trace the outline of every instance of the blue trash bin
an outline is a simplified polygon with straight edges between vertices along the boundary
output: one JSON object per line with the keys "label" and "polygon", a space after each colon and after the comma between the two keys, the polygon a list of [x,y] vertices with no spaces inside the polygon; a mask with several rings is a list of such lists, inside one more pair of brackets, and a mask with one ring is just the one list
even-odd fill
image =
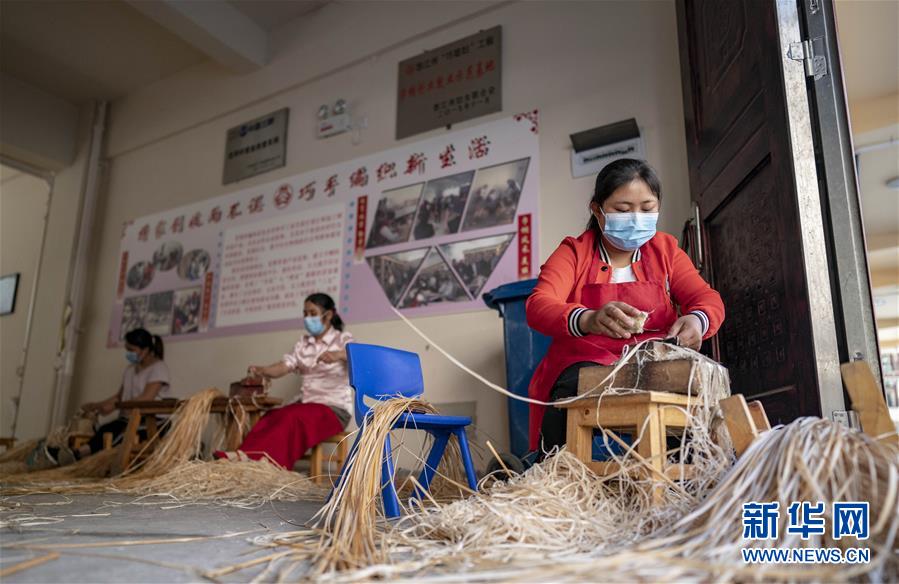
{"label": "blue trash bin", "polygon": [[[504,323],[504,340],[507,387],[514,394],[527,397],[529,383],[536,368],[546,353],[552,339],[529,328],[526,321],[525,304],[537,281],[535,278],[502,285],[484,294],[483,299],[487,306],[498,311]],[[529,407],[527,403],[509,398],[510,451],[516,456],[522,459],[528,452],[528,433]]]}
{"label": "blue trash bin", "polygon": [[[537,279],[529,279],[502,285],[484,294],[483,299],[487,306],[498,311],[504,322],[504,341],[507,387],[514,394],[527,397],[529,384],[536,368],[546,353],[552,339],[533,330],[526,323],[525,304],[536,283]],[[508,402],[509,413],[510,445],[511,453],[523,460],[529,452],[528,428],[529,424],[529,404],[509,397]],[[610,452],[621,455],[624,450],[616,443],[612,443],[607,451],[600,435],[593,440],[593,460],[609,460]],[[628,434],[621,434],[622,440],[630,445],[632,437]]]}

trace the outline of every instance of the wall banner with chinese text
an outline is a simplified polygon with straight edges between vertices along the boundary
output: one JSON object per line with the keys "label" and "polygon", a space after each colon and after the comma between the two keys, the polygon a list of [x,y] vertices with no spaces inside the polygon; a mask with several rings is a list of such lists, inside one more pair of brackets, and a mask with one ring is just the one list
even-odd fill
{"label": "wall banner with chinese text", "polygon": [[392,306],[412,317],[483,309],[480,293],[520,277],[523,257],[537,257],[539,167],[537,111],[533,111],[292,177],[134,220],[124,225],[108,345],[118,345],[126,332],[139,326],[174,340],[299,328],[304,297],[319,291],[331,294],[348,324],[393,319]]}

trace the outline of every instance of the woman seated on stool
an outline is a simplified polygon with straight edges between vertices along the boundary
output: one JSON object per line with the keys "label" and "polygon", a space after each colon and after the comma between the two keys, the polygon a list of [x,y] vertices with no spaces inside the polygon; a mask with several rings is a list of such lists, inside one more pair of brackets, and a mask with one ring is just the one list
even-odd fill
{"label": "woman seated on stool", "polygon": [[250,366],[249,373],[269,379],[280,378],[292,372],[302,375],[302,385],[299,393],[290,404],[269,411],[252,428],[237,452],[216,452],[215,457],[235,460],[269,458],[288,470],[311,448],[328,438],[343,431],[351,418],[352,404],[352,390],[348,383],[345,345],[353,340],[351,334],[343,330],[344,324],[337,312],[333,299],[325,293],[315,293],[306,298],[304,305],[304,325],[307,333],[281,361],[267,366]]}
{"label": "woman seated on stool", "polygon": [[[579,369],[585,366],[610,365],[619,358],[624,347],[647,339],[676,337],[681,346],[698,349],[703,339],[714,336],[724,319],[724,307],[719,294],[705,282],[673,236],[656,231],[661,195],[661,184],[655,172],[644,160],[622,159],[609,164],[597,176],[594,195],[590,203],[591,217],[586,231],[576,238],[567,237],[542,267],[537,284],[526,305],[527,322],[532,328],[553,338],[547,354],[536,370],[529,387],[529,397],[542,401],[555,401],[576,395]],[[531,405],[529,434],[531,450],[541,448],[546,452],[566,442],[567,409]],[[648,313],[640,333],[639,322]]]}
{"label": "woman seated on stool", "polygon": [[[162,339],[139,327],[125,334],[125,357],[129,364],[124,370],[122,382],[117,393],[102,401],[84,404],[81,409],[85,412],[95,412],[105,415],[112,413],[119,401],[151,401],[170,397],[170,376],[168,367],[164,361],[164,347]],[[47,447],[43,444],[38,447],[42,452],[34,452],[34,466],[41,467],[67,464],[103,449],[103,434],[111,433],[115,441],[124,433],[128,423],[127,412],[121,410],[118,418],[99,427],[88,443],[73,451],[66,447]],[[142,438],[146,437],[142,430]]]}

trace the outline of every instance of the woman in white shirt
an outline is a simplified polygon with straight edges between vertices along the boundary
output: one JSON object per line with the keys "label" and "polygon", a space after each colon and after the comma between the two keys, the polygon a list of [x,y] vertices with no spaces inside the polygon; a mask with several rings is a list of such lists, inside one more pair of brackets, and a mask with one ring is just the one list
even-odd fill
{"label": "woman in white shirt", "polygon": [[299,394],[288,405],[272,410],[262,417],[250,431],[237,452],[216,452],[215,457],[236,460],[247,458],[258,459],[267,457],[283,467],[288,469],[311,448],[328,438],[343,431],[351,418],[353,395],[348,379],[345,346],[354,339],[351,334],[343,330],[344,324],[331,297],[323,292],[309,295],[304,302],[304,325],[307,332],[296,344],[292,352],[285,355],[281,361],[265,366],[249,366],[250,374],[270,379],[280,378],[290,373],[301,374],[303,379]]}
{"label": "woman in white shirt", "polygon": [[[102,401],[84,404],[81,409],[86,412],[95,412],[101,415],[106,415],[114,412],[119,401],[150,401],[170,397],[170,377],[169,370],[164,360],[164,347],[162,339],[142,328],[129,331],[125,336],[125,357],[129,364],[124,371],[121,385],[116,393]],[[64,447],[47,447],[43,441],[29,459],[29,465],[38,468],[67,464],[103,449],[103,434],[110,433],[116,441],[124,432],[128,423],[126,412],[120,411],[117,418],[99,427],[88,443],[74,451]]]}

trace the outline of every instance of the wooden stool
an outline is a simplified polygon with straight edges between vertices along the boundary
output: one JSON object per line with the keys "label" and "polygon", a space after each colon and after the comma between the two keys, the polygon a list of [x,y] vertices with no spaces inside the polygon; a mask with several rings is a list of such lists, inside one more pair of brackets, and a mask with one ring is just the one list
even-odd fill
{"label": "wooden stool", "polygon": [[336,444],[334,456],[329,459],[337,463],[338,468],[342,467],[347,458],[349,445],[346,439],[349,434],[346,432],[342,432],[326,439],[312,448],[309,455],[310,465],[310,470],[309,475],[316,484],[322,484],[326,478],[323,473],[323,467],[324,455],[322,445],[325,443]]}
{"label": "wooden stool", "polygon": [[742,394],[735,394],[727,398],[718,401],[722,411],[731,441],[737,456],[741,456],[748,448],[752,442],[760,433],[772,429],[769,422],[762,403],[758,401],[747,402]]}
{"label": "wooden stool", "polygon": [[594,472],[602,477],[619,471],[619,463],[594,461],[592,457],[593,429],[601,428],[612,431],[629,430],[639,441],[635,449],[638,456],[650,465],[645,472],[665,481],[679,478],[682,472],[685,477],[692,477],[692,465],[680,464],[668,464],[666,438],[670,430],[682,431],[687,422],[684,411],[696,404],[696,399],[680,394],[651,391],[628,395],[604,395],[599,403],[596,397],[587,398],[561,406],[568,410],[567,423],[567,449]]}

